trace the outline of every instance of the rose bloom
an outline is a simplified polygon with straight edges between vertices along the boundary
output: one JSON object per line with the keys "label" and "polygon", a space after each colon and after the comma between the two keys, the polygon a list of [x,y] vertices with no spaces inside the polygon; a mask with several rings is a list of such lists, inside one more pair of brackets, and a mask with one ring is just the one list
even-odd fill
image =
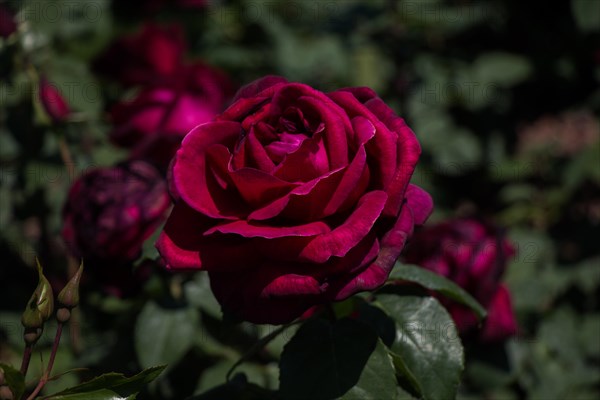
{"label": "rose bloom", "polygon": [[40,80],[39,89],[39,95],[40,101],[46,112],[55,124],[62,122],[66,119],[70,112],[69,106],[57,88],[48,82],[46,78],[42,77]]}
{"label": "rose bloom", "polygon": [[369,88],[348,88],[325,94],[301,83],[289,83],[280,77],[266,77],[242,88],[229,108],[212,122],[198,126],[185,137],[172,165],[170,188],[176,204],[156,245],[169,269],[200,269],[208,271],[213,292],[227,314],[253,322],[278,324],[291,321],[313,306],[344,299],[357,292],[376,289],[385,282],[415,224],[423,223],[433,207],[429,195],[409,182],[420,153],[420,147],[413,131]]}
{"label": "rose bloom", "polygon": [[[405,262],[419,265],[448,278],[456,283],[468,292],[488,310],[488,316],[479,335],[483,341],[495,341],[505,339],[517,333],[517,325],[511,304],[510,294],[507,288],[500,281],[509,260],[514,254],[514,249],[510,242],[504,238],[496,228],[472,219],[457,219],[424,228],[414,235],[403,256]],[[461,333],[466,335],[476,331],[479,324],[475,315],[467,308],[459,304],[443,300]]]}
{"label": "rose bloom", "polygon": [[131,158],[136,159],[145,159],[160,167],[166,167],[178,148],[183,137],[192,129],[198,125],[212,120],[216,114],[223,110],[226,101],[230,98],[232,87],[226,75],[202,63],[195,64],[180,68],[178,79],[167,85],[150,86],[141,90],[133,100],[119,103],[111,110],[112,121],[115,127],[110,134],[111,140],[117,145],[131,149]]}
{"label": "rose bloom", "polygon": [[85,262],[125,263],[133,261],[139,256],[143,243],[164,220],[170,202],[165,183],[158,171],[150,165],[141,161],[135,161],[130,163],[118,165],[114,167],[93,169],[77,179],[70,189],[63,213],[63,225],[62,236],[71,254],[77,258],[83,258]]}
{"label": "rose bloom", "polygon": [[116,40],[94,63],[94,70],[98,73],[117,80],[125,86],[145,84],[154,84],[172,80],[178,73],[182,63],[182,58],[186,48],[183,31],[178,25],[163,27],[153,24],[146,24],[139,32]]}

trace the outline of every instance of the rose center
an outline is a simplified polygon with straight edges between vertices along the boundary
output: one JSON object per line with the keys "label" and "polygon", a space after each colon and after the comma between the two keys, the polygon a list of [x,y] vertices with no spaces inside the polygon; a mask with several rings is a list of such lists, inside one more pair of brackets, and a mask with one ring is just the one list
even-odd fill
{"label": "rose center", "polygon": [[286,155],[294,152],[299,149],[303,142],[324,129],[324,124],[316,119],[307,117],[299,107],[290,106],[272,123],[268,143],[265,147],[266,151],[274,162],[278,163],[282,161]]}

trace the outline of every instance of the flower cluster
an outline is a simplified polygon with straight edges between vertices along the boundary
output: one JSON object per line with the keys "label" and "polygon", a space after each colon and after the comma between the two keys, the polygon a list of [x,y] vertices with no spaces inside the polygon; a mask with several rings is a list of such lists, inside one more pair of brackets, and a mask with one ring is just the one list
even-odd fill
{"label": "flower cluster", "polygon": [[160,27],[149,23],[138,33],[117,40],[96,60],[95,69],[99,74],[115,78],[125,87],[138,86],[137,95],[131,100],[122,101],[114,106],[110,112],[114,128],[109,136],[116,145],[130,149],[132,159],[144,159],[164,170],[177,149],[183,137],[196,126],[209,121],[223,109],[231,94],[233,87],[226,74],[199,61],[185,63],[183,59],[186,47],[183,33],[179,26]]}

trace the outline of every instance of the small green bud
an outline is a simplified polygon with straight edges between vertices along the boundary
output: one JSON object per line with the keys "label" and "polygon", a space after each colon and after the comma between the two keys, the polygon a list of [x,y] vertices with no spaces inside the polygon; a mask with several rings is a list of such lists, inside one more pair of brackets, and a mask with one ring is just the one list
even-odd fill
{"label": "small green bud", "polygon": [[0,400],[12,400],[14,399],[14,395],[11,390],[8,386],[0,386]]}
{"label": "small green bud", "polygon": [[79,269],[62,290],[58,296],[58,302],[63,306],[69,309],[75,308],[79,303],[79,285],[83,270],[83,262],[81,262]]}
{"label": "small green bud", "polygon": [[22,317],[22,324],[27,328],[42,328],[44,322],[48,320],[52,315],[54,311],[54,301],[52,289],[50,283],[43,274],[43,270],[38,260],[36,258],[39,277],[38,285],[28,303],[25,311]]}

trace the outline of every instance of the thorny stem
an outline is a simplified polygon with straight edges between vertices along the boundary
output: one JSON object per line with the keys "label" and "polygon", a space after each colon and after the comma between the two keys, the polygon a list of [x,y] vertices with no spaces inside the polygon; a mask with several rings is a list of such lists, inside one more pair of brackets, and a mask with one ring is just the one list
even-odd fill
{"label": "thorny stem", "polygon": [[38,384],[34,390],[26,400],[34,400],[48,381],[50,374],[52,370],[58,348],[59,346],[63,328],[63,323],[59,321],[58,324],[56,333],[49,360],[48,365],[40,380]]}

